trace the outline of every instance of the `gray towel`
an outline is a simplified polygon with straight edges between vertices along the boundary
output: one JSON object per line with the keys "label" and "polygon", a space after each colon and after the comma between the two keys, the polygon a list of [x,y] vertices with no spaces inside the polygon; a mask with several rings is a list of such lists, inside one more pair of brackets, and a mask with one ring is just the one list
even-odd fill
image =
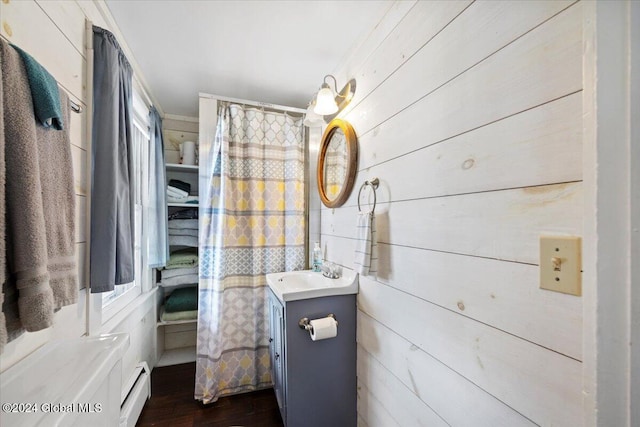
{"label": "gray towel", "polygon": [[[17,51],[0,38],[0,62],[2,70],[3,90],[3,112],[5,138],[10,144],[5,143],[5,153],[6,175],[12,178],[6,181],[6,195],[7,259],[9,278],[5,291],[5,298],[12,297],[2,306],[6,316],[6,324],[10,340],[21,333],[20,325],[28,331],[37,331],[51,326],[53,322],[54,302],[53,293],[49,283],[46,231],[42,200],[42,189],[39,173],[40,169],[34,112],[29,85],[23,63]],[[19,322],[15,318],[15,304],[19,313]],[[57,167],[50,162],[51,167]]]}
{"label": "gray towel", "polygon": [[[37,125],[36,130],[40,163],[40,180],[42,188],[42,203],[46,230],[48,262],[47,266],[50,278],[50,286],[53,291],[54,299],[54,309],[58,309],[64,306],[76,303],[78,293],[77,274],[75,254],[75,197],[71,149],[68,131],[64,130],[59,131]],[[61,100],[62,117],[65,122],[69,123],[69,97],[63,90],[59,90],[59,96]]]}

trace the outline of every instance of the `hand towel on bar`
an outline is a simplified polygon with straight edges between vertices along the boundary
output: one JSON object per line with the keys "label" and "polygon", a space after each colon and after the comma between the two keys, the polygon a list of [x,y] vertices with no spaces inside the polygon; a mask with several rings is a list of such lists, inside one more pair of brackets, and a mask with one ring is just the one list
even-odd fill
{"label": "hand towel on bar", "polygon": [[354,262],[356,271],[362,275],[376,274],[377,270],[377,242],[375,218],[373,212],[358,213],[357,223],[356,244]]}
{"label": "hand towel on bar", "polygon": [[57,130],[64,130],[64,122],[61,107],[61,100],[59,95],[58,84],[51,74],[43,67],[30,55],[14,45],[11,45],[20,55],[24,65],[30,89],[30,94],[32,98],[34,111],[36,117],[41,125],[46,128],[52,127]]}

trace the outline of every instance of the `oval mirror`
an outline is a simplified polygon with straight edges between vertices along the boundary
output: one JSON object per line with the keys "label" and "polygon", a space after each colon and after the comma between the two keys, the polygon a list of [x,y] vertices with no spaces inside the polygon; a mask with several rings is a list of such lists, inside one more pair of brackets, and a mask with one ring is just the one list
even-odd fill
{"label": "oval mirror", "polygon": [[322,137],[318,161],[317,175],[318,187],[321,200],[328,207],[339,207],[347,200],[353,187],[357,166],[357,141],[355,133],[351,125],[346,121],[339,119],[334,119],[328,125]]}

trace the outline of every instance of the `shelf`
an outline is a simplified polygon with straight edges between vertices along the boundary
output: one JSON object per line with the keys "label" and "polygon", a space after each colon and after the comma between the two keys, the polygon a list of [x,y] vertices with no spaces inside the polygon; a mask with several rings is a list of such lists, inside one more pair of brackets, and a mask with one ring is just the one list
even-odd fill
{"label": "shelf", "polygon": [[189,320],[169,321],[157,321],[156,326],[157,327],[172,325],[185,324],[197,323],[197,319],[191,319]]}
{"label": "shelf", "polygon": [[196,208],[200,205],[199,204],[189,203],[170,203],[171,202],[167,203],[168,208],[169,207],[191,207]]}
{"label": "shelf", "polygon": [[156,367],[160,367],[195,362],[196,360],[196,347],[195,346],[191,347],[187,347],[168,350],[165,350],[156,365]]}
{"label": "shelf", "polygon": [[192,172],[190,171],[197,172],[198,170],[198,165],[194,165],[172,164],[168,164],[170,163],[166,164],[166,169],[167,171],[188,172]]}

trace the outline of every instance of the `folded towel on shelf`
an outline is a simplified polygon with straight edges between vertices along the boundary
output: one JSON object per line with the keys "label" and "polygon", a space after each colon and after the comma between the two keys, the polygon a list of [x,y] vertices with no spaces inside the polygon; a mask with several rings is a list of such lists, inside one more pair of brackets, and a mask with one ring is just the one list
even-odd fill
{"label": "folded towel on shelf", "polygon": [[172,228],[173,229],[189,229],[198,230],[198,220],[196,219],[189,219],[187,220],[172,220],[168,221],[168,227],[171,233]]}
{"label": "folded towel on shelf", "polygon": [[173,290],[164,303],[165,312],[170,313],[197,310],[198,306],[198,290],[196,286],[189,287],[181,288]]}
{"label": "folded towel on shelf", "polygon": [[185,246],[194,248],[198,247],[198,238],[193,236],[176,236],[169,233],[169,246]]}
{"label": "folded towel on shelf", "polygon": [[189,275],[184,275],[172,277],[167,279],[163,278],[160,284],[163,287],[173,287],[181,285],[189,285],[194,284],[194,285],[198,284],[199,280],[198,274],[191,274]]}
{"label": "folded towel on shelf", "polygon": [[189,320],[193,320],[197,319],[198,314],[198,310],[185,311],[169,313],[164,311],[164,307],[161,307],[160,320],[165,322],[178,321]]}
{"label": "folded towel on shelf", "polygon": [[161,275],[162,279],[166,279],[174,277],[182,276],[187,275],[198,275],[198,267],[182,268],[178,268],[165,270],[161,270]]}
{"label": "folded towel on shelf", "polygon": [[165,269],[177,269],[194,267],[198,266],[198,256],[197,249],[193,248],[188,248],[180,250],[171,253]]}
{"label": "folded towel on shelf", "polygon": [[175,197],[168,194],[167,195],[167,201],[170,203],[186,203],[197,204],[198,202],[198,196],[197,196]]}
{"label": "folded towel on shelf", "polygon": [[182,209],[172,213],[168,215],[169,223],[174,220],[189,219],[196,219],[197,221],[198,215],[198,210],[190,207],[188,208]]}
{"label": "folded towel on shelf", "polygon": [[191,190],[191,186],[189,183],[175,179],[171,179],[169,182],[169,186],[185,191],[189,194]]}
{"label": "folded towel on shelf", "polygon": [[57,130],[64,130],[64,122],[62,112],[58,86],[57,82],[49,72],[43,67],[30,55],[14,45],[11,45],[20,55],[24,64],[33,102],[33,107],[35,115],[41,125],[46,128],[51,127]]}
{"label": "folded towel on shelf", "polygon": [[354,261],[356,271],[362,275],[375,274],[377,271],[377,247],[375,217],[372,211],[364,213],[359,213],[357,220],[356,245]]}
{"label": "folded towel on shelf", "polygon": [[175,197],[186,197],[190,194],[189,193],[183,190],[171,186],[167,186],[167,195],[169,195]]}
{"label": "folded towel on shelf", "polygon": [[177,236],[187,236],[198,237],[198,230],[190,229],[170,229],[168,234],[170,235]]}

